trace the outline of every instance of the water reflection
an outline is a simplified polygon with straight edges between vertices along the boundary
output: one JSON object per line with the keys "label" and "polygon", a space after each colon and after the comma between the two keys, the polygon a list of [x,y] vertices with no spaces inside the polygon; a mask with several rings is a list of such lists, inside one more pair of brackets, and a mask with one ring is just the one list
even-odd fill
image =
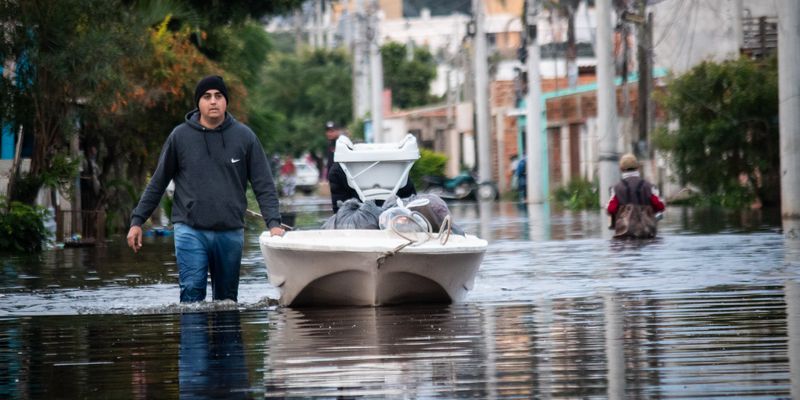
{"label": "water reflection", "polygon": [[[471,393],[484,398],[483,387],[485,364],[481,315],[472,307],[416,306],[416,307],[285,309],[274,317],[275,331],[270,335],[265,364],[265,384],[268,397],[306,396],[364,396],[417,398],[433,396],[455,397],[460,393]],[[474,384],[458,385],[467,381]]]}
{"label": "water reflection", "polygon": [[766,230],[777,231],[781,225],[780,209],[727,210],[717,207],[701,208],[679,207],[669,207],[664,216],[679,220],[681,230],[701,234],[715,233],[748,232]]}
{"label": "water reflection", "polygon": [[793,280],[777,286],[730,285],[680,292],[606,290],[590,296],[564,296],[519,303],[438,306],[288,309],[157,315],[0,318],[0,398],[166,398],[306,397],[439,398],[539,398],[786,397],[798,394],[800,284]]}
{"label": "water reflection", "polygon": [[615,400],[624,398],[625,392],[625,364],[624,341],[624,334],[622,316],[619,303],[613,294],[604,294],[605,340],[605,347],[607,362],[607,377],[608,385],[607,394],[609,399]]}
{"label": "water reflection", "polygon": [[792,245],[797,246],[800,242],[800,219],[794,218],[785,218],[782,222],[782,229],[786,238],[794,241],[795,243]]}
{"label": "water reflection", "polygon": [[494,203],[489,201],[483,201],[479,203],[480,227],[480,231],[479,236],[483,239],[489,241],[493,240],[492,230],[493,220],[493,213]]}
{"label": "water reflection", "polygon": [[791,281],[786,283],[784,290],[785,295],[788,345],[789,368],[791,380],[791,392],[792,398],[796,399],[800,398],[800,285],[796,282]]}
{"label": "water reflection", "polygon": [[550,208],[549,202],[542,204],[527,204],[525,211],[527,211],[527,216],[529,237],[525,239],[536,241],[545,241],[551,239]]}
{"label": "water reflection", "polygon": [[246,392],[250,386],[243,343],[239,311],[203,313],[188,313],[180,315],[179,385],[180,389],[180,398],[193,399],[218,398],[248,398]]}

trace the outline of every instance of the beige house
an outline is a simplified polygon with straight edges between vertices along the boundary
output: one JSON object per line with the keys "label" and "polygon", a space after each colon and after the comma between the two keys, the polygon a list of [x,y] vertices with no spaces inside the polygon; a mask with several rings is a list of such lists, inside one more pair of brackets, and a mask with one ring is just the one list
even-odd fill
{"label": "beige house", "polygon": [[449,176],[457,175],[462,168],[473,168],[476,163],[476,143],[472,118],[473,114],[473,107],[471,103],[460,103],[451,106],[445,105],[428,106],[405,110],[397,110],[386,114],[384,118],[384,135],[388,141],[399,141],[405,134],[409,133],[415,136],[420,147],[443,153],[448,157],[445,174]]}

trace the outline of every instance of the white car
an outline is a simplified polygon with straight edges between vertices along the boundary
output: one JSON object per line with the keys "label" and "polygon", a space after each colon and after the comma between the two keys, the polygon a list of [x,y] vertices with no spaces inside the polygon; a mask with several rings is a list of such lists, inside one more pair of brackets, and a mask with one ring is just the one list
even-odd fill
{"label": "white car", "polygon": [[294,162],[296,169],[295,189],[300,191],[306,194],[310,194],[316,189],[319,182],[319,170],[314,166],[303,159],[296,159]]}

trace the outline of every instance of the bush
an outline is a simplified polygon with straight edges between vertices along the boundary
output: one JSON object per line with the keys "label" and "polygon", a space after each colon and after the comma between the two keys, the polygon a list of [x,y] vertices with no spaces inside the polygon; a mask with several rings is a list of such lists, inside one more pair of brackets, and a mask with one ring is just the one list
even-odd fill
{"label": "bush", "polygon": [[0,251],[30,252],[41,251],[43,246],[47,242],[48,233],[44,225],[44,221],[47,216],[47,212],[44,208],[37,206],[31,206],[18,202],[12,201],[9,209],[7,200],[3,197],[0,201]]}
{"label": "bush", "polygon": [[574,210],[597,209],[600,207],[599,201],[598,186],[597,182],[590,182],[583,179],[577,179],[569,182],[567,186],[558,188],[553,194],[553,199],[556,204],[568,209]]}
{"label": "bush", "polygon": [[734,186],[727,186],[723,192],[707,194],[697,193],[691,196],[670,200],[670,205],[685,205],[703,208],[713,208],[718,207],[739,210],[750,208],[757,199],[754,190],[749,187],[732,185]]}
{"label": "bush", "polygon": [[447,162],[447,156],[441,153],[422,148],[420,150],[420,157],[414,164],[410,172],[410,177],[416,188],[422,188],[423,186],[422,176],[444,176],[445,167]]}
{"label": "bush", "polygon": [[670,81],[666,90],[659,91],[654,95],[669,114],[669,119],[679,121],[674,130],[661,129],[653,138],[656,148],[670,152],[670,160],[681,182],[698,188],[703,195],[699,201],[728,208],[746,208],[756,199],[767,205],[778,205],[780,197],[780,151],[778,117],[779,105],[777,63],[775,57],[760,61],[743,58],[718,63],[706,61]]}

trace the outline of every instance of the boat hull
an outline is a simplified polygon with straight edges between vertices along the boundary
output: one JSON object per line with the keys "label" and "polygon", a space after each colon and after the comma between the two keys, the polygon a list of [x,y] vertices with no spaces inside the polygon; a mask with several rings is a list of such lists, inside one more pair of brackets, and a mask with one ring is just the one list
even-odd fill
{"label": "boat hull", "polygon": [[272,237],[267,233],[261,235],[260,242],[271,283],[280,289],[280,304],[290,306],[340,306],[344,305],[373,306],[407,303],[447,303],[461,301],[472,287],[486,248],[486,242],[473,236],[452,236],[444,246],[433,239],[419,245],[408,245],[408,241],[388,231],[368,230],[319,230],[289,232],[283,237]]}

